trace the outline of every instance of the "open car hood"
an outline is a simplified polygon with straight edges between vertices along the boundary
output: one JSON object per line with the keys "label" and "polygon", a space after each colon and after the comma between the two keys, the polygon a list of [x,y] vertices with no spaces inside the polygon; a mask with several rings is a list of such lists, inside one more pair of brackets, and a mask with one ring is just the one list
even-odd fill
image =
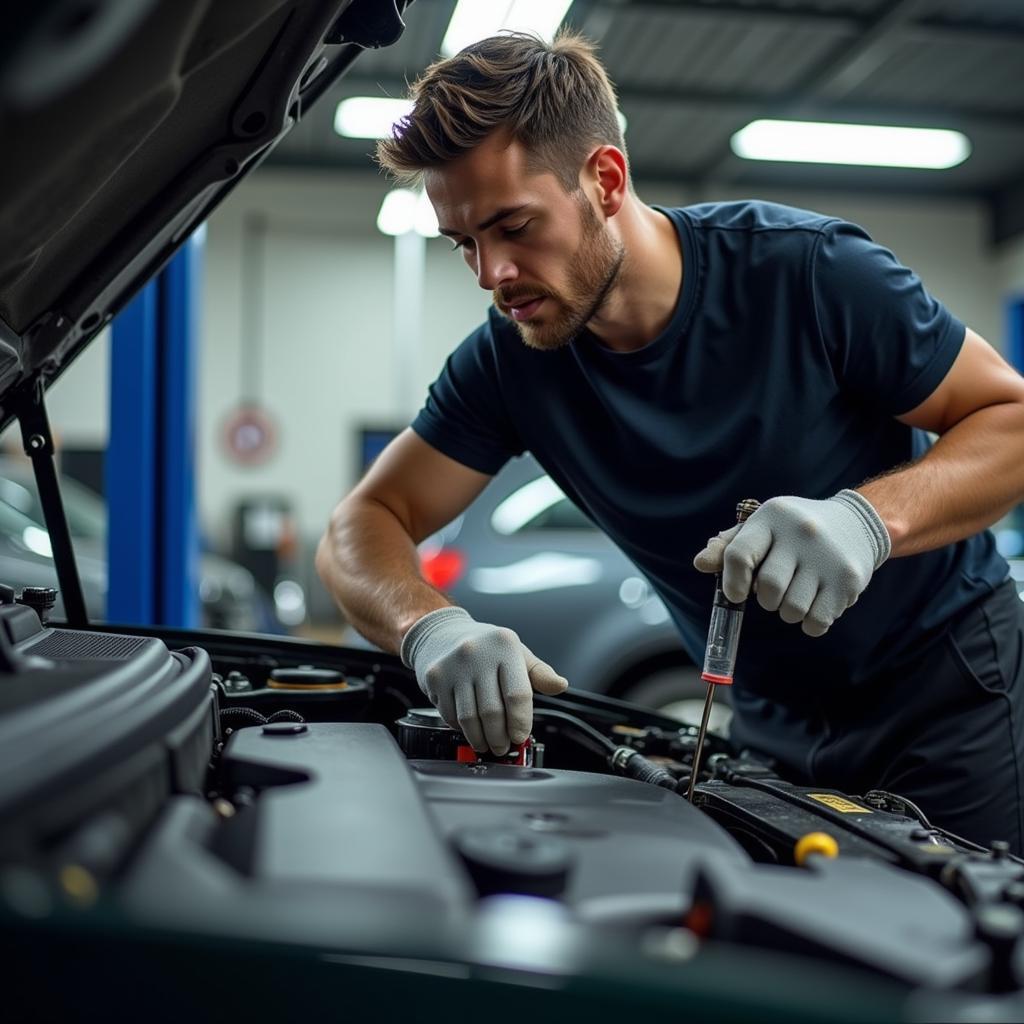
{"label": "open car hood", "polygon": [[404,30],[402,15],[411,0],[247,0],[243,3],[190,0],[38,0],[33,4],[9,4],[0,18],[6,54],[0,73],[0,137],[4,140],[0,182],[0,429],[11,420],[17,392],[54,380],[246,174],[257,165],[364,48],[392,44]]}

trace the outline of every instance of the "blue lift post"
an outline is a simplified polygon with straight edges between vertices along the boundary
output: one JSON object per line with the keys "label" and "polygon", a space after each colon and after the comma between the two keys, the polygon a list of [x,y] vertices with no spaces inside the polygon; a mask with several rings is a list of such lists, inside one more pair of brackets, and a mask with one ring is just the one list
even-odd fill
{"label": "blue lift post", "polygon": [[108,621],[129,624],[159,624],[184,628],[199,626],[199,541],[195,497],[195,383],[201,267],[205,231],[200,227],[157,277],[131,301],[113,322],[111,356],[110,433],[105,466],[105,484],[108,507]]}
{"label": "blue lift post", "polygon": [[1019,295],[1010,299],[1007,304],[1007,312],[1008,348],[1007,357],[1012,366],[1024,374],[1024,295]]}

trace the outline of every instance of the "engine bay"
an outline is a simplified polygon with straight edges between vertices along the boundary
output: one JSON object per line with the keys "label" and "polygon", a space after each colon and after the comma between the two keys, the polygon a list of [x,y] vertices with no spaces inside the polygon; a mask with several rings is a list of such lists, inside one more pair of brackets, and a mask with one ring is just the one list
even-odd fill
{"label": "engine bay", "polygon": [[[0,605],[0,747],[8,769],[0,777],[0,919],[5,947],[23,980],[55,973],[55,949],[74,948],[57,972],[71,971],[70,987],[48,984],[55,1020],[67,1010],[59,992],[88,990],[104,976],[93,961],[99,949],[138,957],[155,934],[188,948],[241,944],[312,963],[454,980],[500,976],[559,986],[635,981],[646,972],[692,993],[725,966],[709,1013],[748,993],[751,1005],[795,1008],[811,977],[852,993],[833,1019],[855,1018],[871,999],[889,1000],[908,1019],[970,1019],[980,1000],[1012,1019],[1021,1007],[1024,864],[998,844],[986,851],[932,826],[918,809],[895,794],[813,791],[782,780],[767,763],[730,750],[725,737],[709,735],[692,804],[685,799],[697,731],[633,705],[579,692],[537,698],[533,736],[504,757],[479,756],[425,704],[412,675],[392,656],[280,638],[103,627],[79,630],[43,625],[36,610],[11,600]],[[167,959],[156,956],[132,972],[139,981]],[[749,982],[771,961],[773,983]]]}

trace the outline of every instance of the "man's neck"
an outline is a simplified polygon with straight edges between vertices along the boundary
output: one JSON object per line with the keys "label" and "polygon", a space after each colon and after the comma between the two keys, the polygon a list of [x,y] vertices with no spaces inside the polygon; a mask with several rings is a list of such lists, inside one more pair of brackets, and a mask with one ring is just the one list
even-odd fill
{"label": "man's neck", "polygon": [[667,327],[675,311],[681,290],[684,270],[682,252],[675,226],[669,218],[631,196],[616,217],[618,231],[625,248],[625,257],[618,282],[597,316],[586,325],[605,347],[618,351],[635,351],[655,340]]}

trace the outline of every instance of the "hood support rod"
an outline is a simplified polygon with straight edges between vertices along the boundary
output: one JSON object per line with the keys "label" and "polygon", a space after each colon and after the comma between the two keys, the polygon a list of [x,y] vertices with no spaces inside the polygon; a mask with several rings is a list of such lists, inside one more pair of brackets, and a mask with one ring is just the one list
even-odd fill
{"label": "hood support rod", "polygon": [[37,379],[20,396],[15,408],[20,425],[25,453],[31,458],[51,545],[67,622],[70,626],[81,628],[88,625],[87,613],[61,493],[54,457],[55,450],[45,405],[43,384]]}

